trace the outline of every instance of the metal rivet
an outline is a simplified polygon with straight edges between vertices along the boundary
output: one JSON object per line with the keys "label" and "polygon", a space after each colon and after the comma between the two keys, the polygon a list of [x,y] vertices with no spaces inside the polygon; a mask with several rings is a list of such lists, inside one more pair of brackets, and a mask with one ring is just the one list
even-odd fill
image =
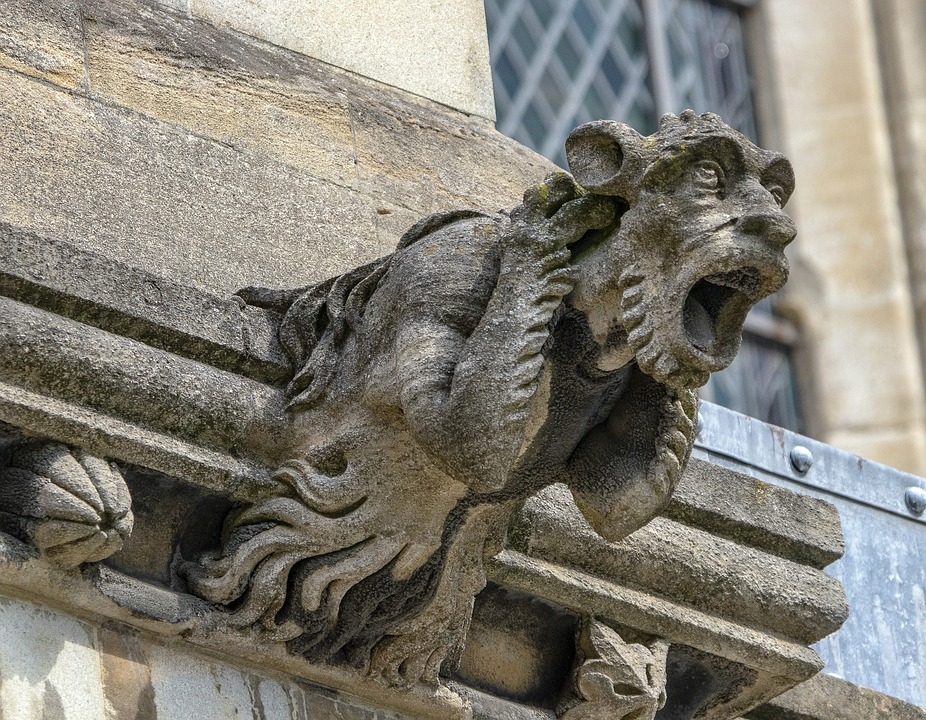
{"label": "metal rivet", "polygon": [[905,494],[905,501],[907,506],[911,513],[919,515],[926,511],[926,489],[914,486],[906,489]]}
{"label": "metal rivet", "polygon": [[794,447],[790,453],[790,461],[794,470],[801,474],[806,473],[811,467],[814,461],[812,453],[808,448],[799,445]]}
{"label": "metal rivet", "polygon": [[705,422],[702,413],[699,411],[697,414],[696,436],[700,436],[700,435],[703,430]]}

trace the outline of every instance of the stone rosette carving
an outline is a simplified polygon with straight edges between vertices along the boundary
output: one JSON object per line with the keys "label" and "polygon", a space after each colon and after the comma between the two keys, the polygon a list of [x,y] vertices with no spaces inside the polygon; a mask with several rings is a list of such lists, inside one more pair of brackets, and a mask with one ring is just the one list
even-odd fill
{"label": "stone rosette carving", "polygon": [[562,172],[531,188],[511,214],[458,211],[428,217],[407,231],[394,254],[321,283],[292,291],[246,290],[244,300],[281,313],[280,339],[295,369],[286,393],[297,447],[274,476],[275,484],[229,515],[221,547],[180,567],[192,592],[222,607],[227,623],[318,662],[351,664],[396,685],[436,681],[459,654],[477,592],[485,585],[483,562],[500,548],[508,522],[526,498],[551,483],[565,483],[589,523],[607,539],[618,540],[646,523],[666,506],[691,451],[697,415],[697,388],[735,357],[746,313],[754,303],[780,288],[788,274],[783,249],[794,236],[794,225],[781,209],[793,189],[793,173],[785,157],[759,149],[713,115],[665,116],[658,132],[646,139],[619,122],[594,122],[576,129],[566,146],[575,179]]}
{"label": "stone rosette carving", "polygon": [[24,443],[13,451],[8,464],[0,470],[0,529],[34,545],[42,557],[59,566],[72,567],[105,559],[119,550],[132,531],[133,521],[129,491],[119,470],[114,464],[80,449],[73,450],[62,444],[33,441]]}
{"label": "stone rosette carving", "polygon": [[665,703],[666,661],[669,645],[666,641],[657,639],[646,644],[626,642],[616,631],[593,618],[587,618],[583,623],[578,644],[578,650],[582,661],[577,668],[574,679],[580,702],[559,715],[561,720],[652,720]]}

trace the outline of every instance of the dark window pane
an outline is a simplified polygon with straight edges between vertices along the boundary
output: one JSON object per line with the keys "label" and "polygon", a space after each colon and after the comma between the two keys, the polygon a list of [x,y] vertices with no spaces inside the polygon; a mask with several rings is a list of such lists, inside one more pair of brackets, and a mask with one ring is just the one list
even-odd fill
{"label": "dark window pane", "polygon": [[535,54],[537,47],[537,42],[524,20],[522,15],[513,27],[512,35],[525,60],[529,62]]}
{"label": "dark window pane", "polygon": [[597,34],[597,23],[588,8],[585,2],[579,0],[573,10],[573,17],[577,26],[585,39],[589,43],[593,41]]}
{"label": "dark window pane", "polygon": [[531,101],[526,110],[523,119],[524,127],[529,137],[532,144],[536,147],[541,145],[547,137],[547,127],[542,119],[538,110],[535,104]]}
{"label": "dark window pane", "polygon": [[608,106],[594,86],[591,86],[586,94],[583,102],[585,113],[589,119],[598,119],[607,118],[610,112]]}
{"label": "dark window pane", "polygon": [[548,26],[556,12],[554,0],[532,0],[531,5],[538,19],[543,26]]}
{"label": "dark window pane", "polygon": [[505,90],[509,97],[513,97],[516,91],[520,81],[518,74],[507,51],[503,51],[496,60],[494,71],[495,82],[500,83]]}
{"label": "dark window pane", "polygon": [[645,34],[640,16],[632,13],[628,13],[623,16],[622,20],[617,27],[617,39],[626,50],[629,57],[642,57],[645,52]]}
{"label": "dark window pane", "polygon": [[618,64],[611,52],[607,52],[603,57],[601,67],[604,76],[613,90],[615,94],[620,94],[623,89],[625,81],[625,75]]}
{"label": "dark window pane", "polygon": [[565,102],[565,96],[562,88],[559,83],[553,76],[549,68],[544,74],[540,81],[540,91],[546,100],[549,106],[554,109],[559,108]]}
{"label": "dark window pane", "polygon": [[567,35],[563,34],[560,39],[556,47],[556,53],[565,70],[572,76],[577,72],[581,59],[579,53],[570,40]]}

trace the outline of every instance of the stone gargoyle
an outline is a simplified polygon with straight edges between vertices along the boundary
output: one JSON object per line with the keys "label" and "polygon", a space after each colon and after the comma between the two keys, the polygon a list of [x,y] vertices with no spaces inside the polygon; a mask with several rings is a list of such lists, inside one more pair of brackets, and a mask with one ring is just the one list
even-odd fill
{"label": "stone gargoyle", "polygon": [[796,232],[782,208],[793,189],[793,172],[786,157],[759,149],[713,114],[666,115],[657,133],[645,138],[621,123],[602,121],[579,126],[566,143],[570,168],[527,190],[523,203],[509,213],[451,212],[428,217],[408,230],[392,255],[315,285],[293,291],[243,290],[244,300],[281,313],[280,338],[295,372],[286,392],[299,446],[274,475],[275,486],[228,516],[221,548],[180,567],[191,591],[222,607],[224,622],[318,662],[353,665],[392,684],[435,683],[461,650],[475,595],[485,584],[484,561],[499,550],[510,519],[526,498],[553,483],[564,483],[592,527],[607,539],[620,540],[664,509],[687,461],[696,429],[698,387],[735,357],[748,309],[784,284],[788,267],[783,251]]}

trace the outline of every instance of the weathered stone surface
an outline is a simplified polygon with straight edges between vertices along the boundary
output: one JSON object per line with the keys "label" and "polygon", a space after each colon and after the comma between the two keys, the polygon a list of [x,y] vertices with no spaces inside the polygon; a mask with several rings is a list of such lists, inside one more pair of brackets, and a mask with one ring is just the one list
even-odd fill
{"label": "weathered stone surface", "polygon": [[724,618],[811,643],[835,631],[844,621],[848,610],[840,583],[819,571],[660,517],[615,545],[604,540],[586,524],[571,503],[564,487],[550,488],[529,501],[511,533],[510,547],[530,555],[685,604],[718,618]]}
{"label": "weathered stone surface", "polygon": [[0,294],[10,298],[134,340],[258,380],[279,381],[289,372],[289,365],[276,336],[276,322],[271,313],[245,304],[239,299],[217,297],[57,240],[22,231],[0,222]]}
{"label": "weathered stone surface", "polygon": [[[105,2],[86,8],[88,70],[90,86],[95,96],[239,149],[255,152],[341,186],[357,188],[350,105],[352,101],[344,91],[344,74],[324,69],[292,54],[230,34],[225,28],[175,17],[156,8],[139,4]],[[163,52],[166,43],[173,45],[170,53]]]}
{"label": "weathered stone surface", "polygon": [[498,133],[489,133],[475,124],[450,126],[440,114],[423,112],[421,108],[392,100],[384,103],[352,103],[358,181],[362,190],[374,196],[390,198],[402,206],[434,212],[461,206],[495,210],[514,206],[525,186],[540,179],[555,168],[553,164]]}
{"label": "weathered stone surface", "polygon": [[151,682],[151,671],[137,634],[132,628],[115,625],[97,627],[96,635],[99,652],[104,701],[106,709],[106,720],[157,720],[157,708],[154,701],[154,688]]}
{"label": "weathered stone surface", "polygon": [[0,708],[5,718],[59,718],[63,720],[104,717],[99,659],[94,644],[94,633],[90,627],[64,615],[0,596]]}
{"label": "weathered stone surface", "polygon": [[743,716],[749,720],[861,720],[926,720],[926,709],[915,706],[858,685],[821,673],[761,707]]}
{"label": "weathered stone surface", "polygon": [[579,702],[561,715],[562,720],[619,720],[626,717],[635,720],[652,720],[666,702],[666,663],[668,644],[660,639],[647,644],[626,642],[616,631],[589,617],[583,624],[579,640],[582,657],[575,679]]}
{"label": "weathered stone surface", "polygon": [[[716,667],[703,675],[716,678],[691,696],[678,698],[680,706],[692,705],[692,712],[700,705],[703,717],[733,718],[815,674],[821,669],[822,663],[813,651],[776,633],[768,633],[662,598],[647,590],[639,590],[554,563],[529,557],[512,550],[504,550],[488,563],[488,576],[495,582],[542,598],[578,613],[590,613],[608,623],[665,639],[672,643],[673,651],[685,646],[697,649],[701,659],[712,658]],[[670,692],[670,702],[680,711],[675,698]]]}
{"label": "weathered stone surface", "polygon": [[5,381],[40,390],[43,394],[111,413],[161,432],[176,434],[210,448],[228,451],[254,443],[255,452],[260,445],[273,454],[273,445],[283,439],[274,429],[274,420],[282,411],[280,394],[269,386],[168,353],[156,351],[141,343],[61,318],[57,315],[0,297],[0,373]]}
{"label": "weathered stone surface", "polygon": [[323,720],[395,720],[441,716],[427,713],[405,715],[364,705],[354,697],[237,667],[217,659],[204,657],[176,644],[164,645],[141,637],[136,631],[117,623],[99,627],[23,601],[0,597],[0,707],[4,718],[53,718],[57,720],[226,720],[237,717],[254,717],[263,720],[290,720],[295,717]]}
{"label": "weathered stone surface", "polygon": [[56,564],[66,567],[75,567],[86,562],[98,562],[118,551],[132,531],[133,521],[129,491],[119,470],[116,466],[81,450],[72,451],[62,444],[25,441],[12,445],[8,458],[0,458],[0,529],[36,546],[43,557]]}
{"label": "weathered stone surface", "polygon": [[[746,313],[753,303],[780,287],[788,272],[782,249],[794,236],[794,226],[781,209],[792,189],[790,167],[782,156],[759,150],[712,115],[664,117],[660,132],[646,139],[620,123],[591,123],[573,132],[566,149],[585,193],[564,173],[526,191],[524,203],[508,214],[451,213],[422,220],[403,237],[395,254],[319,285],[291,292],[247,290],[245,300],[284,313],[279,336],[296,369],[286,393],[302,452],[281,464],[273,479],[281,485],[229,516],[222,550],[180,568],[193,592],[229,610],[231,628],[258,628],[261,635],[315,661],[351,664],[397,685],[436,681],[443,662],[454,665],[471,613],[471,596],[484,585],[482,561],[495,552],[517,503],[547,484],[565,482],[594,530],[615,541],[645,524],[667,504],[691,449],[696,411],[696,388],[733,359]],[[805,618],[799,614],[791,630],[803,640]]]}
{"label": "weathered stone surface", "polygon": [[260,477],[266,474],[266,469],[252,459],[236,457],[228,452],[216,451],[165,433],[142,427],[137,424],[76,403],[57,399],[40,392],[35,392],[7,382],[0,382],[0,415],[4,422],[27,431],[31,434],[78,446],[104,457],[117,458],[122,461],[183,477],[188,481],[234,494],[243,477]]}
{"label": "weathered stone surface", "polygon": [[[16,132],[7,129],[0,164],[12,163],[14,181],[27,191],[0,190],[3,210],[22,226],[53,229],[55,234],[125,261],[119,270],[141,294],[120,298],[120,287],[107,287],[102,310],[93,304],[94,283],[67,284],[66,274],[35,255],[7,276],[0,292],[96,327],[86,331],[105,348],[117,347],[114,363],[98,362],[90,343],[64,342],[62,368],[77,367],[76,379],[109,374],[111,383],[60,382],[27,362],[26,370],[5,366],[0,391],[0,413],[27,429],[114,449],[118,457],[173,473],[205,488],[234,490],[238,499],[253,499],[255,489],[241,479],[259,477],[263,468],[248,466],[263,439],[250,436],[276,395],[241,379],[280,380],[273,341],[264,335],[256,349],[242,335],[256,324],[268,329],[274,311],[237,306],[223,298],[245,284],[303,285],[388,251],[401,230],[422,214],[464,201],[493,209],[512,205],[514,189],[545,166],[475,122],[263,44],[141,4],[105,0],[80,6],[92,99],[81,88],[71,97],[23,77],[23,69],[5,73],[17,90]],[[399,694],[377,696],[372,684],[347,670],[311,666],[276,647],[254,647],[253,635],[234,640],[200,618],[204,605],[164,587],[173,580],[166,557],[175,537],[167,532],[120,567],[157,576],[158,589],[105,567],[85,568],[80,578],[49,574],[43,586],[38,562],[19,547],[5,559],[3,581],[68,600],[56,583],[85,595],[73,605],[168,634],[183,631],[211,650],[245,658],[252,650],[262,663],[344,688],[354,681],[365,695],[397,707]],[[632,595],[654,630],[742,661],[759,677],[748,701],[775,686],[767,674],[780,672],[779,685],[813,669],[813,654],[791,638],[775,638],[747,625],[764,598],[749,598],[749,613],[732,620],[687,608],[690,597],[670,601],[579,570],[536,561],[528,586],[542,587],[556,577],[614,624],[634,614],[614,609]],[[769,514],[753,518],[728,506],[713,515],[709,504],[724,495],[715,484],[707,494],[683,498],[670,509],[684,523],[666,523],[690,551],[709,532],[783,557],[771,558],[777,573],[784,557],[821,565],[835,550],[813,536],[802,543],[796,522],[776,530]],[[226,709],[268,708],[337,717],[368,717],[347,701],[302,697],[276,684],[188,667],[192,685],[218,677],[228,688]],[[126,698],[144,698],[153,676],[132,642],[113,643],[104,676],[126,678]],[[703,310],[711,314],[708,291],[682,314],[683,333],[705,345]],[[194,284],[219,295],[198,294],[156,276],[189,277],[188,264],[222,253]],[[141,390],[119,364],[124,359],[154,368],[153,392]],[[728,180],[708,164],[699,164],[694,183],[709,191]],[[448,614],[465,614],[472,576],[463,574],[446,583],[463,598]],[[108,266],[64,247],[61,258],[91,273]],[[816,617],[800,611],[783,632],[809,636]],[[44,345],[32,334],[40,358],[58,361],[50,346],[78,324],[69,322]],[[189,246],[159,256],[145,245],[176,238],[188,238]],[[47,164],[59,157],[60,195],[51,176],[43,177],[28,163]],[[288,208],[270,207],[291,174],[296,194]],[[173,385],[195,398],[190,416],[177,413]],[[745,290],[750,278],[716,277],[721,288]],[[133,200],[145,193],[151,212],[135,220]],[[440,641],[430,616],[413,631]],[[20,313],[15,318],[37,331],[45,316]],[[650,538],[659,568],[669,554],[659,539]],[[425,511],[433,497],[424,491],[406,500]],[[346,217],[325,215],[327,202],[347,207]],[[583,509],[594,514],[598,488],[591,487]],[[810,582],[807,599],[812,602],[828,588]],[[48,117],[28,106],[33,101],[46,106],[59,103]],[[285,240],[266,250],[259,246],[268,234]],[[443,719],[462,711],[456,707],[430,713]],[[137,390],[146,402],[134,409],[128,400]],[[446,435],[453,443],[472,439],[458,432]],[[728,333],[716,332],[718,357]],[[327,242],[341,249],[337,257],[326,255]],[[747,676],[731,673],[731,689]],[[132,338],[124,344],[101,330]],[[661,573],[638,573],[647,583]],[[344,236],[356,238],[356,247],[345,247]],[[832,518],[808,513],[801,521]],[[165,673],[164,687],[179,686]],[[93,591],[105,598],[93,608]],[[412,442],[393,445],[412,452]],[[538,396],[537,407],[554,405]],[[128,264],[155,272],[132,272]],[[388,484],[378,476],[374,491]]]}
{"label": "weathered stone surface", "polygon": [[[636,590],[610,577],[602,579],[581,570],[548,562],[539,562],[524,576],[492,569],[492,577],[531,593],[523,595],[504,590],[494,603],[481,600],[470,631],[459,678],[500,697],[518,701],[504,705],[504,718],[534,718],[536,706],[551,708],[569,671],[572,630],[567,613],[537,599],[538,595],[580,613],[592,610],[609,622],[633,627],[729,657],[738,667],[759,668],[761,673],[774,673],[779,692],[815,669],[813,653],[800,646],[720,616],[660,598],[663,586],[660,570],[666,559],[658,554],[653,560],[655,585]],[[259,662],[268,667],[281,661],[265,644],[258,659],[252,639],[236,644],[233,637],[197,620],[205,615],[203,606],[190,605],[191,596],[162,590],[115,572],[85,573],[84,580],[47,574],[48,570],[21,560],[0,566],[0,578],[25,592],[35,592],[68,606],[127,621],[168,637],[182,631],[211,650],[237,657],[239,662]],[[147,473],[135,479],[127,473],[133,495],[142,499],[131,544],[107,563],[131,574],[169,585],[171,577],[153,566],[170,561],[175,546],[191,548],[177,531],[194,525],[204,531],[206,542],[216,530],[198,498]],[[354,676],[318,674],[321,668],[293,658],[286,671],[339,687],[350,687],[370,698]],[[741,703],[754,704],[770,693],[768,680],[760,681],[746,691],[734,676],[730,690]],[[785,605],[767,608],[766,626],[790,611]],[[485,708],[490,719],[497,703],[473,696],[474,709]],[[147,527],[153,524],[166,537],[164,542],[152,538]],[[569,517],[567,495],[564,506],[551,515]],[[707,578],[702,594],[714,595],[714,584]],[[651,563],[645,551],[636,557],[641,566]],[[713,680],[716,695],[728,680]],[[808,593],[808,603],[827,602]],[[180,518],[171,516],[173,504],[182,512]],[[500,560],[510,570],[508,551]],[[152,558],[143,558],[146,548],[153,549]],[[382,702],[395,708],[396,697]],[[554,530],[552,543],[562,538]],[[681,565],[691,560],[679,558]]]}
{"label": "weathered stone surface", "polygon": [[[111,101],[238,147],[263,153],[325,179],[381,199],[386,212],[394,206],[407,208],[418,215],[463,204],[494,209],[514,205],[525,185],[553,169],[550,162],[496,132],[485,122],[448,112],[291,53],[239,37],[205,23],[180,19],[153,9],[110,1],[85,11],[98,21],[88,26],[88,71],[93,92]],[[173,53],[164,54],[164,42],[171,42]]]}
{"label": "weathered stone surface", "polygon": [[61,92],[5,72],[0,83],[10,121],[0,128],[0,164],[10,181],[0,188],[3,220],[47,234],[80,239],[80,244],[120,261],[173,278],[186,278],[193,286],[229,294],[262,278],[295,285],[389,251],[392,242],[351,248],[340,241],[345,237],[376,237],[377,204],[358,193],[297,173],[282,164],[253,162],[243,153],[177,128]]}
{"label": "weathered stone surface", "polygon": [[478,0],[430,0],[411,5],[401,0],[382,0],[374,6],[357,0],[333,4],[312,0],[250,0],[190,0],[190,9],[193,14],[298,51],[310,56],[464,111],[494,120],[494,105],[483,4]]}
{"label": "weathered stone surface", "polygon": [[823,501],[795,494],[705,461],[692,458],[664,516],[669,518],[801,564],[822,568],[840,558],[844,551],[838,513],[832,505]]}
{"label": "weathered stone surface", "polygon": [[72,0],[56,0],[50,3],[39,0],[6,0],[0,20],[0,67],[44,80],[69,90],[85,90],[84,42],[78,1]]}
{"label": "weathered stone surface", "polygon": [[128,0],[74,3],[68,0],[41,3],[18,2],[6,7],[9,27],[30,27],[36,16],[62,18],[65,32],[87,38],[87,64],[79,69],[90,77],[92,95],[64,93],[12,71],[0,78],[6,120],[0,128],[0,168],[9,180],[0,191],[0,219],[24,228],[64,238],[125,263],[226,296],[248,284],[295,286],[331,275],[391,251],[399,234],[419,217],[434,210],[477,203],[494,209],[514,205],[524,187],[550,170],[551,164],[495,132],[486,122],[445,109],[301,56],[153,6]]}
{"label": "weathered stone surface", "polygon": [[575,648],[578,631],[578,616],[535,597],[490,584],[476,599],[472,618],[459,668],[452,677],[479,691],[515,702],[521,707],[527,706],[552,710],[557,707],[564,692],[569,689],[576,652]]}

